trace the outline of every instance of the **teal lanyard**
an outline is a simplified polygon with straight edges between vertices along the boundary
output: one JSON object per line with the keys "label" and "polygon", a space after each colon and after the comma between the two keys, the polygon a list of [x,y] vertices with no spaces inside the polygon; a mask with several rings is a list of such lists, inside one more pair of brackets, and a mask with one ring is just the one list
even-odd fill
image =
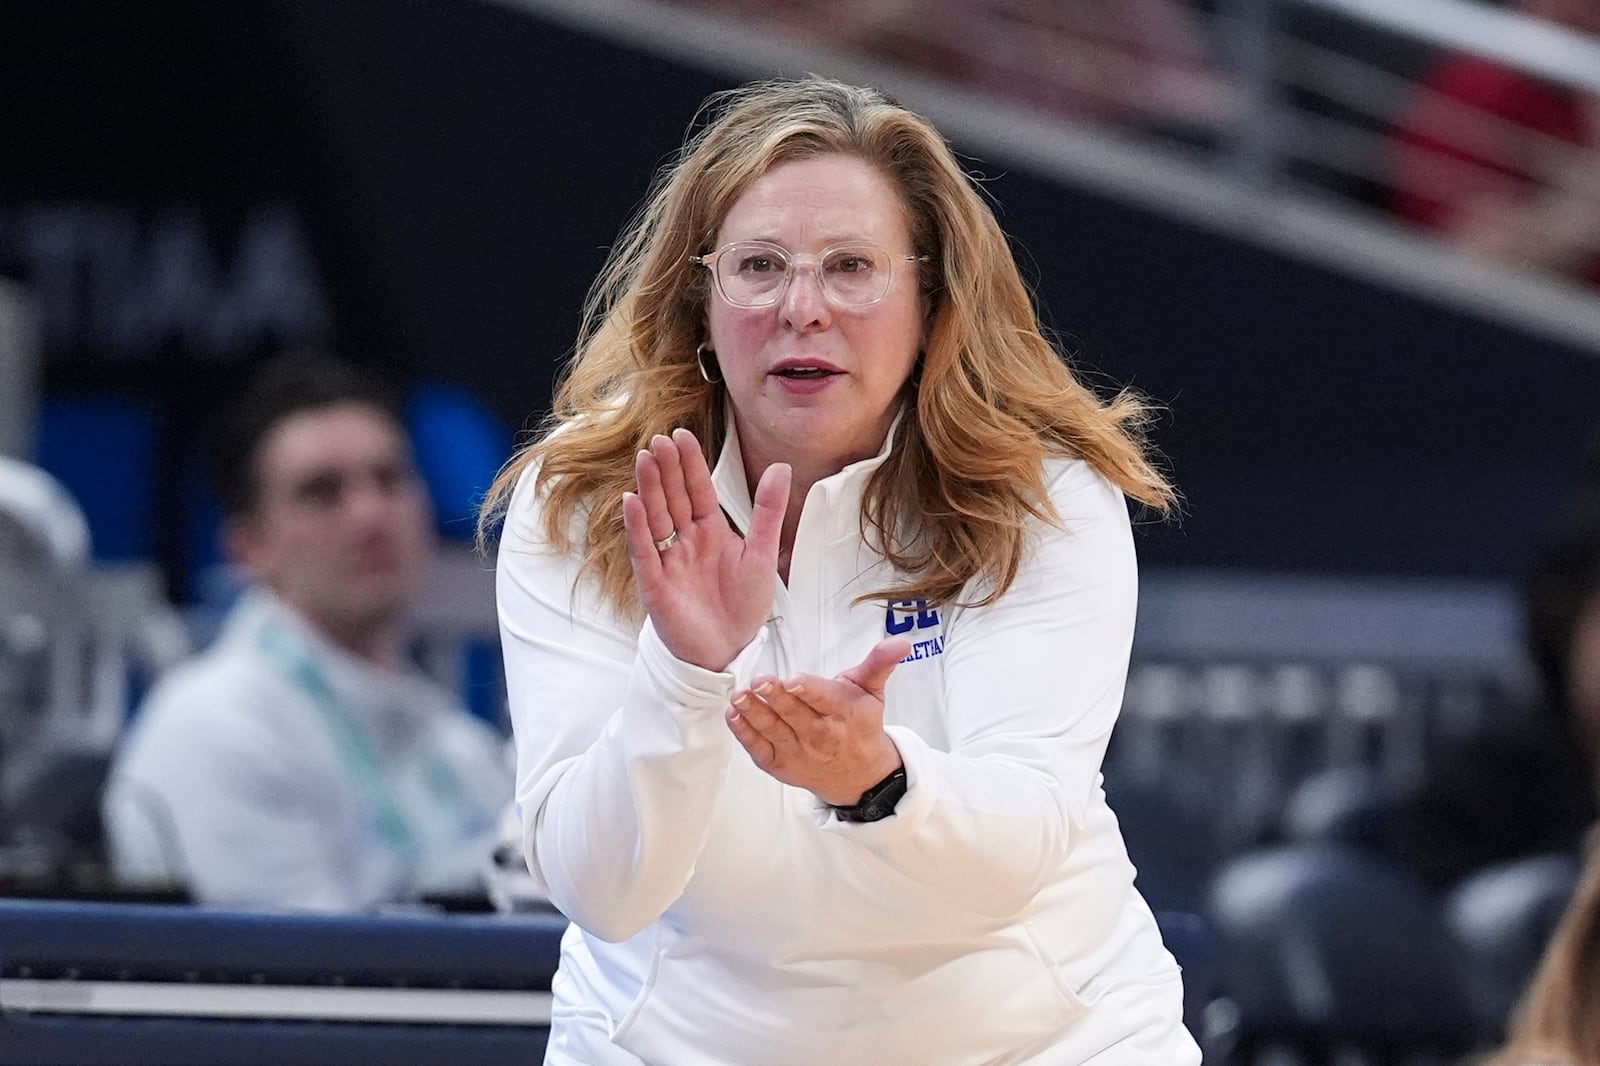
{"label": "teal lanyard", "polygon": [[[381,763],[369,737],[350,716],[324,674],[297,639],[279,623],[269,622],[260,633],[260,647],[275,660],[288,678],[312,699],[328,728],[340,758],[351,775],[373,815],[380,835],[386,846],[413,865],[419,857],[418,839],[384,778]],[[431,791],[443,798],[448,793],[460,804],[459,784],[450,769],[434,757],[425,771],[425,779]]]}

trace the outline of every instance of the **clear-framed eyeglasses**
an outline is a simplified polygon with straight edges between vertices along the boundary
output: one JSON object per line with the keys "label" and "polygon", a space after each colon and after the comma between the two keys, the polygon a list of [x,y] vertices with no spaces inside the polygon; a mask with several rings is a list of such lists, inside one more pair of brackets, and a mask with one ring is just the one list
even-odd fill
{"label": "clear-framed eyeglasses", "polygon": [[896,256],[874,243],[862,241],[843,242],[828,246],[814,256],[793,253],[772,242],[753,240],[734,242],[708,254],[691,256],[690,261],[709,269],[724,300],[737,307],[754,308],[771,306],[782,300],[796,269],[812,269],[823,294],[838,307],[863,308],[880,302],[889,291],[897,264],[927,262],[928,255]]}

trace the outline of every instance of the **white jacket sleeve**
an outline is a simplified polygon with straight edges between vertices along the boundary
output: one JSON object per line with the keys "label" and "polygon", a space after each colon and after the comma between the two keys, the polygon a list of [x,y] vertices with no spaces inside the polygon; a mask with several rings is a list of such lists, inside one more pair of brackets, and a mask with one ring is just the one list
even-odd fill
{"label": "white jacket sleeve", "polygon": [[844,833],[909,876],[982,913],[1011,914],[1061,871],[1093,801],[1102,759],[1122,700],[1136,615],[1137,575],[1129,521],[1123,495],[1081,461],[1055,466],[1050,491],[1066,530],[1039,529],[1012,587],[989,607],[952,610],[946,620],[944,664],[949,752],[937,750],[908,728],[889,727],[907,768],[908,790],[892,818],[861,825],[825,820],[827,831]]}
{"label": "white jacket sleeve", "polygon": [[567,916],[591,934],[612,942],[626,939],[644,928],[679,897],[693,872],[725,781],[734,741],[722,718],[739,675],[747,677],[765,636],[763,631],[725,672],[709,672],[674,658],[648,623],[638,633],[600,603],[592,581],[577,587],[580,560],[556,554],[535,538],[539,523],[531,470],[514,493],[497,558],[497,601],[518,764],[516,795],[526,857],[535,882]]}

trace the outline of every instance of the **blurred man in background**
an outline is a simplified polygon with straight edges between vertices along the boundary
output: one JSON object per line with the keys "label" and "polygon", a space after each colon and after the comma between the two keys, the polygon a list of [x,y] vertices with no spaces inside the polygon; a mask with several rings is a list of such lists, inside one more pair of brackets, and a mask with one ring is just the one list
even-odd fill
{"label": "blurred man in background", "polygon": [[205,902],[346,911],[431,894],[474,890],[495,841],[495,821],[512,792],[500,737],[406,662],[406,618],[420,596],[433,550],[429,504],[395,406],[383,390],[348,366],[319,356],[293,356],[269,365],[243,402],[216,459],[226,519],[225,548],[252,583],[208,651],[164,677],[147,698],[113,766],[104,805],[113,866],[120,880],[132,884],[176,880]]}

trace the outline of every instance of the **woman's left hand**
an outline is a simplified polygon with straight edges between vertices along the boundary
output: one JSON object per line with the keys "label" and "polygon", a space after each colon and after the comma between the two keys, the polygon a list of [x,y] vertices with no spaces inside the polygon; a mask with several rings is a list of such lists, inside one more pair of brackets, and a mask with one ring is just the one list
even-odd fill
{"label": "woman's left hand", "polygon": [[912,650],[910,642],[897,636],[878,643],[861,663],[832,679],[803,674],[784,680],[758,675],[750,689],[735,694],[727,718],[732,732],[759,768],[782,782],[808,790],[829,806],[849,806],[903,764],[898,750],[883,728],[885,686],[896,665]]}

